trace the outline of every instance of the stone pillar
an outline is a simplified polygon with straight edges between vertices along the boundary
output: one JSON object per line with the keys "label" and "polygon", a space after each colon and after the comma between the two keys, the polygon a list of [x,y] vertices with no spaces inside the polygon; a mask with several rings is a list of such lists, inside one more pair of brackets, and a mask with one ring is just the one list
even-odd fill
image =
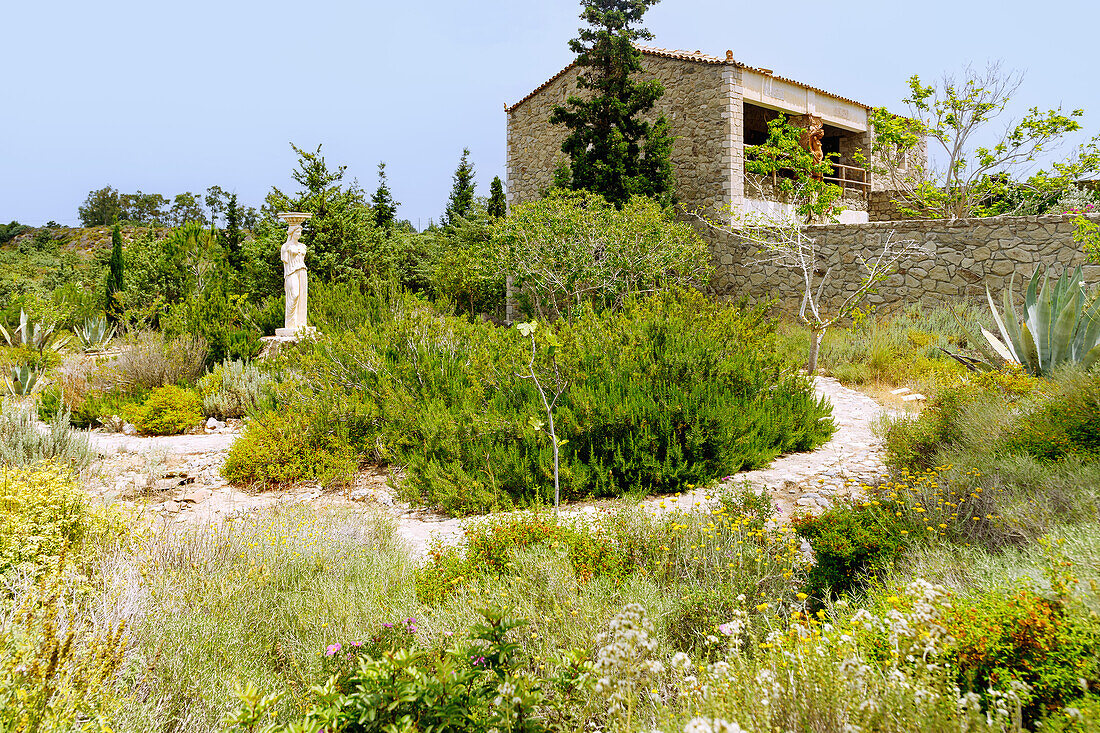
{"label": "stone pillar", "polygon": [[722,84],[725,107],[721,115],[726,122],[726,138],[723,144],[725,159],[723,166],[723,195],[726,203],[735,209],[742,205],[744,198],[744,105],[741,70],[732,60],[728,54],[726,64],[722,72]]}

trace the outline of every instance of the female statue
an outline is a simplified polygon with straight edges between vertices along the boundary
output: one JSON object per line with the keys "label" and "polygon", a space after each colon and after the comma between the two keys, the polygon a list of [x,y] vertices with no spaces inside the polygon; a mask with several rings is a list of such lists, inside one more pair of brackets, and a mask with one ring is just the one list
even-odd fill
{"label": "female statue", "polygon": [[283,335],[296,335],[299,331],[308,330],[307,321],[307,272],[305,262],[306,246],[299,241],[302,231],[301,223],[309,216],[303,215],[285,214],[280,216],[289,222],[288,237],[281,249],[281,259],[284,264],[285,314],[284,329],[277,330],[277,335],[281,330]]}

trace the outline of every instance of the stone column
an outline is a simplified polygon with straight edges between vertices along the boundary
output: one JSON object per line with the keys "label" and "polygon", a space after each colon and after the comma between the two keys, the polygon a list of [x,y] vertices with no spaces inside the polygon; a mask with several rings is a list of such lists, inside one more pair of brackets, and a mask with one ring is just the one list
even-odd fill
{"label": "stone column", "polygon": [[742,205],[744,198],[744,105],[741,70],[732,59],[732,54],[727,54],[727,61],[722,73],[722,84],[725,107],[721,116],[726,120],[726,138],[723,144],[725,154],[723,190],[723,195],[729,205],[735,209]]}

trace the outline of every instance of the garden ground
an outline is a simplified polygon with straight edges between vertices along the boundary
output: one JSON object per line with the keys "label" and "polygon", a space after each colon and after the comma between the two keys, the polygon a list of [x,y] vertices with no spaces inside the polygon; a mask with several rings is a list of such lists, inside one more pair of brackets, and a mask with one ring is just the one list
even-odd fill
{"label": "garden ground", "polygon": [[[227,451],[238,433],[149,437],[93,432],[89,434],[91,445],[103,456],[85,484],[91,494],[141,511],[153,523],[205,524],[256,511],[291,504],[319,504],[350,508],[376,508],[394,519],[398,535],[405,539],[414,557],[423,557],[434,540],[455,543],[462,535],[463,520],[445,516],[395,498],[387,471],[375,467],[358,473],[352,485],[340,490],[324,491],[315,484],[296,485],[282,490],[252,492],[231,486],[219,473]],[[722,485],[731,486],[745,482],[770,496],[783,519],[800,510],[816,511],[830,507],[832,497],[853,497],[860,485],[879,482],[886,474],[880,443],[872,428],[885,412],[875,400],[828,377],[816,377],[816,393],[830,401],[837,430],[829,442],[812,451],[781,456],[766,468],[727,476],[718,486],[701,487],[671,496],[647,497],[642,503],[647,509],[688,511],[713,505]],[[583,515],[616,502],[576,502],[564,508],[563,515]]]}

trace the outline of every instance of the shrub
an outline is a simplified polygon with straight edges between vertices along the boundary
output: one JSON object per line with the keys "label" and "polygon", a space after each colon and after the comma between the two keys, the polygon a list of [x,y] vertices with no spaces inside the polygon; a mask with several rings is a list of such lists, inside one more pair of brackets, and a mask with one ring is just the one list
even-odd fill
{"label": "shrub", "polygon": [[[562,497],[566,500],[637,493],[667,493],[744,469],[763,467],[780,453],[810,449],[827,439],[833,428],[826,403],[770,349],[772,328],[759,312],[713,303],[700,294],[685,291],[629,302],[617,313],[592,314],[555,326],[558,364],[569,384],[555,411],[558,438],[563,440],[561,462]],[[553,450],[545,433],[533,427],[545,412],[534,385],[518,377],[530,356],[521,339],[509,331],[440,314],[411,296],[371,294],[361,310],[377,312],[377,321],[352,333],[336,334],[303,348],[294,380],[275,397],[281,410],[302,414],[312,435],[374,461],[398,461],[406,466],[405,490],[418,499],[455,512],[469,513],[543,503],[552,495]],[[260,444],[236,442],[232,450],[240,455],[239,465],[263,465],[267,457],[242,455]]]}
{"label": "shrub", "polygon": [[45,460],[51,460],[73,471],[83,470],[91,463],[94,454],[88,443],[87,437],[73,432],[68,414],[59,409],[51,418],[48,429],[43,429],[36,423],[34,405],[3,400],[0,404],[0,466],[19,467]]}
{"label": "shrub", "polygon": [[[489,730],[514,733],[540,733],[549,729],[535,711],[543,699],[537,686],[519,670],[521,645],[508,638],[511,632],[526,625],[525,621],[511,619],[496,611],[484,610],[485,623],[472,628],[475,644],[467,649],[448,649],[441,653],[431,650],[402,650],[376,658],[362,657],[358,665],[341,684],[351,691],[345,695],[337,694],[335,679],[319,690],[318,700],[305,715],[300,728],[297,724],[281,730],[319,729],[354,730],[366,733],[412,729],[477,732]],[[242,706],[228,718],[228,731],[253,731],[256,724],[267,719],[267,710],[275,701],[252,694],[241,695]]]}
{"label": "shrub", "polygon": [[1094,376],[1087,373],[1069,372],[1056,382],[1053,389],[1044,390],[1038,403],[1019,416],[1004,438],[1004,447],[1009,452],[1031,456],[1043,461],[1057,461],[1072,455],[1086,462],[1100,458],[1100,376]]}
{"label": "shrub", "polygon": [[7,731],[31,731],[112,730],[118,698],[115,676],[122,665],[128,641],[123,622],[99,627],[81,616],[74,606],[65,602],[63,581],[70,564],[62,557],[48,562],[49,572],[25,592],[14,613],[0,616],[0,729]]}
{"label": "shrub", "polygon": [[199,398],[193,391],[177,387],[167,386],[154,390],[142,405],[135,425],[141,433],[155,435],[174,435],[184,433],[196,427],[202,419]]}
{"label": "shrub", "polygon": [[168,340],[161,332],[146,331],[128,338],[121,354],[107,366],[107,373],[121,386],[127,389],[152,389],[182,383],[194,384],[204,373],[207,350],[206,342],[198,336],[182,335]]}
{"label": "shrub", "polygon": [[884,568],[898,553],[904,544],[896,525],[888,520],[885,513],[875,511],[871,508],[857,505],[839,504],[818,516],[802,515],[791,518],[796,531],[810,543],[814,554],[814,564],[808,574],[806,591],[809,596],[823,602],[857,588],[867,577]]}
{"label": "shrub", "polygon": [[900,419],[888,423],[885,432],[888,464],[894,473],[893,479],[910,505],[918,504],[933,528],[943,525],[943,534],[956,542],[978,544],[991,550],[1029,542],[1059,523],[1092,517],[1100,486],[1100,463],[1097,459],[1097,400],[1100,395],[1100,373],[1064,369],[1036,389],[1036,379],[1014,375],[979,378],[936,395],[918,419]]}
{"label": "shrub", "polygon": [[39,569],[57,561],[66,546],[75,554],[87,539],[119,533],[123,527],[118,512],[108,509],[92,509],[84,492],[76,486],[66,466],[52,462],[18,468],[0,468],[0,523],[5,529],[0,535],[0,575],[11,568],[23,566]]}
{"label": "shrub", "polygon": [[359,459],[350,448],[327,435],[317,435],[305,416],[292,411],[272,410],[253,416],[245,433],[235,441],[222,468],[222,475],[232,483],[270,487],[286,485],[305,480],[315,480],[327,486],[343,483],[351,479],[359,465]]}
{"label": "shrub", "polygon": [[[202,293],[193,295],[172,307],[164,329],[170,334],[193,335],[207,344],[206,363],[212,365],[234,360],[247,361],[257,356],[262,348],[261,333],[247,323],[248,318],[255,310],[249,306],[247,295],[228,295],[224,285],[219,284],[208,288]],[[264,320],[263,313],[256,313]]]}
{"label": "shrub", "polygon": [[202,397],[202,409],[204,415],[223,420],[227,418],[239,418],[257,407],[265,397],[272,381],[254,365],[241,362],[226,361],[200,380],[199,387]]}
{"label": "shrub", "polygon": [[90,390],[83,392],[74,393],[55,384],[43,390],[38,396],[38,410],[39,418],[48,422],[59,410],[68,412],[71,425],[82,429],[96,428],[107,423],[113,423],[110,418],[117,417],[124,421],[134,421],[140,413],[140,408],[149,393],[143,389],[131,392]]}
{"label": "shrub", "polygon": [[1087,687],[1097,681],[1097,654],[1100,650],[1095,630],[1077,618],[1059,600],[1042,597],[1027,581],[1014,588],[995,589],[965,603],[957,603],[945,618],[945,626],[955,642],[950,652],[962,688],[984,694],[991,688],[1005,688],[1012,679],[1030,686],[1030,703],[1024,708],[1025,724],[1031,725],[1041,714],[1061,708],[1068,702],[1082,695]]}

